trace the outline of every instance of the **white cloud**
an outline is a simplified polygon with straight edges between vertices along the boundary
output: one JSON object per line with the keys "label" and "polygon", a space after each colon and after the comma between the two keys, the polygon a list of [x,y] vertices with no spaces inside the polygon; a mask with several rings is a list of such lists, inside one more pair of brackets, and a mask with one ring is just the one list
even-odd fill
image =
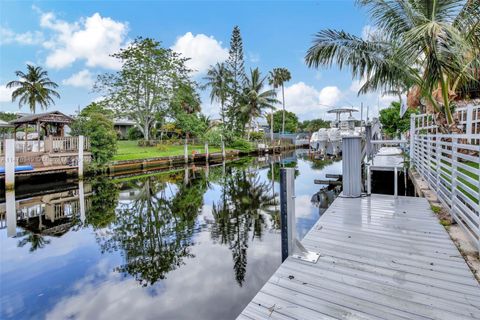
{"label": "white cloud", "polygon": [[[299,115],[304,115],[322,107],[319,104],[319,92],[313,87],[308,85],[303,82],[299,82],[285,87],[285,99],[286,109]],[[278,99],[281,100],[281,90],[278,90]]]}
{"label": "white cloud", "polygon": [[342,94],[339,88],[335,86],[327,86],[322,89],[319,94],[319,103],[323,105],[332,106],[339,102]]}
{"label": "white cloud", "polygon": [[72,86],[77,87],[82,87],[90,89],[93,85],[94,83],[94,79],[93,75],[88,69],[84,69],[68,78],[63,80],[62,82],[63,84]]}
{"label": "white cloud", "polygon": [[[306,84],[303,82],[299,82],[286,87],[285,88],[286,109],[295,113],[302,119],[318,118],[324,113],[328,106],[333,105],[339,101],[342,93],[336,86],[328,86],[318,90],[314,87]],[[281,99],[281,95],[278,91],[278,98]]]}
{"label": "white cloud", "polygon": [[61,69],[69,66],[73,63],[83,59],[88,67],[101,67],[111,69],[120,69],[120,62],[110,56],[113,53],[117,52],[126,45],[126,37],[129,26],[125,23],[116,21],[108,17],[102,17],[99,13],[95,13],[91,16],[86,18],[82,18],[72,23],[58,19],[52,11],[45,13],[41,13],[40,26],[45,29],[53,31],[53,35],[49,40],[44,42],[44,46],[49,52],[46,59],[46,65],[50,68]]}
{"label": "white cloud", "polygon": [[12,92],[16,89],[14,88],[7,88],[5,84],[1,84],[3,85],[0,85],[0,102],[11,102],[12,98],[11,97]]}
{"label": "white cloud", "polygon": [[222,43],[216,40],[213,36],[209,36],[202,34],[193,35],[190,31],[179,37],[171,48],[173,50],[190,59],[187,63],[187,66],[195,72],[199,74],[204,73],[210,65],[226,60],[228,57],[228,49],[222,47]]}
{"label": "white cloud", "polygon": [[12,44],[13,43],[24,45],[32,45],[41,43],[43,40],[43,36],[42,32],[38,31],[33,32],[29,31],[22,33],[17,33],[10,29],[4,27],[0,27],[0,45]]}

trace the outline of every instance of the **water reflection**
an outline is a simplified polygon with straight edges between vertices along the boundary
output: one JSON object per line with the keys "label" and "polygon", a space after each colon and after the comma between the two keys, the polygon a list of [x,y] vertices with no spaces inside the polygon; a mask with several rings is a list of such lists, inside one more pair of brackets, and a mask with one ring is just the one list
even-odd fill
{"label": "water reflection", "polygon": [[[260,180],[257,170],[243,168],[229,167],[227,171],[223,176],[221,196],[219,201],[213,205],[213,214],[215,221],[212,227],[212,238],[222,244],[227,245],[231,251],[234,264],[235,278],[238,284],[242,286],[246,272],[247,260],[247,249],[250,236],[252,241],[256,238],[260,241],[265,228],[269,226],[276,228],[278,224],[273,222],[278,221],[278,215],[276,194],[270,190],[268,182]],[[270,218],[270,223],[266,220]]]}
{"label": "water reflection", "polygon": [[[122,201],[117,209],[115,223],[104,237],[98,239],[103,252],[121,251],[124,258],[124,263],[115,269],[119,272],[130,274],[144,286],[151,285],[160,279],[164,279],[167,273],[184,264],[184,259],[193,257],[189,248],[193,243],[193,237],[195,230],[196,219],[203,204],[203,195],[207,188],[205,177],[203,173],[198,173],[186,180],[177,174],[164,179],[155,176],[147,177],[123,183],[121,192],[131,194],[130,201],[126,202]],[[188,176],[188,170],[184,172],[184,177]]]}
{"label": "water reflection", "polygon": [[[318,189],[312,181],[320,172],[313,168],[311,161],[293,155],[285,158],[245,158],[233,164],[223,164],[206,168],[184,167],[169,173],[112,180],[108,177],[100,177],[73,185],[58,186],[54,191],[45,190],[44,194],[21,195],[17,200],[14,193],[7,193],[5,203],[0,204],[1,278],[0,318],[43,318],[49,314],[54,318],[79,318],[94,314],[101,314],[111,318],[119,315],[112,310],[121,310],[117,304],[106,310],[104,303],[91,304],[78,302],[91,300],[97,293],[112,296],[111,288],[128,287],[121,295],[133,301],[138,298],[148,296],[151,308],[130,307],[141,317],[160,318],[234,318],[253,297],[281,262],[278,193],[278,175],[281,164],[297,168],[296,177],[298,234],[301,238],[319,217],[318,210],[309,200]],[[183,299],[178,299],[182,292],[190,293]]]}

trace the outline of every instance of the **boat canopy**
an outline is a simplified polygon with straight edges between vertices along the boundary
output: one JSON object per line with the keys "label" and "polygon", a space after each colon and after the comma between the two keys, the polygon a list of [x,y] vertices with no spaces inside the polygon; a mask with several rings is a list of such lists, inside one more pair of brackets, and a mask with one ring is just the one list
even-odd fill
{"label": "boat canopy", "polygon": [[328,111],[326,112],[329,113],[345,113],[358,112],[358,110],[353,108],[335,108]]}

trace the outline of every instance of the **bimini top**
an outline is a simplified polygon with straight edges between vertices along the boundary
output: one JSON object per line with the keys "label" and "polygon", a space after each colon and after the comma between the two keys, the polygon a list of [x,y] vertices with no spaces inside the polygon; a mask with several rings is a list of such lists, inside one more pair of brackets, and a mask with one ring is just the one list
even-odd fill
{"label": "bimini top", "polygon": [[335,109],[328,110],[327,113],[343,113],[358,112],[358,110],[353,108],[333,108]]}

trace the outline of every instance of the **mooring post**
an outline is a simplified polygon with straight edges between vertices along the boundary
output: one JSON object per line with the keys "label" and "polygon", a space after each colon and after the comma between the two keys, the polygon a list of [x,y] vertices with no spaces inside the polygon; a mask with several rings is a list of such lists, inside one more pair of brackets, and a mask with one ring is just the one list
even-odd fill
{"label": "mooring post", "polygon": [[282,262],[290,256],[294,258],[312,263],[316,263],[320,257],[319,253],[308,251],[297,238],[296,233],[295,202],[295,182],[294,180],[295,168],[284,168],[286,167],[280,169],[280,198],[281,222]]}
{"label": "mooring post", "polygon": [[15,152],[15,139],[6,139],[5,142],[5,190],[7,191],[11,190],[12,192],[15,188],[15,167],[16,163]]}
{"label": "mooring post", "polygon": [[6,197],[6,213],[7,231],[7,235],[8,237],[12,237],[16,236],[17,219],[16,212],[15,197],[15,193],[14,189],[12,190],[7,190],[5,195]]}
{"label": "mooring post", "polygon": [[294,193],[294,168],[280,168],[280,200],[281,222],[282,262],[291,254],[293,253],[293,240],[295,237],[295,216]]}
{"label": "mooring post", "polygon": [[86,217],[85,214],[85,205],[84,188],[84,184],[83,180],[79,180],[78,198],[79,200],[80,219],[80,220],[83,225],[85,222]]}
{"label": "mooring post", "polygon": [[398,196],[398,171],[397,167],[394,167],[394,197],[397,198]]}
{"label": "mooring post", "polygon": [[205,153],[206,161],[208,164],[209,158],[209,149],[208,142],[205,142]]}
{"label": "mooring post", "polygon": [[222,141],[222,146],[221,144],[222,152],[222,159],[225,159],[226,157],[225,148],[225,144],[223,140]]}
{"label": "mooring post", "polygon": [[367,164],[367,170],[366,168],[367,172],[367,195],[371,195],[371,169],[369,164]]}
{"label": "mooring post", "polygon": [[80,135],[78,138],[78,177],[81,181],[83,179],[84,167],[83,169],[84,155],[84,136]]}
{"label": "mooring post", "polygon": [[342,168],[343,180],[342,178],[343,188],[343,196],[353,198],[361,196],[361,188],[362,184],[361,179],[361,137],[357,136],[348,136],[342,138],[342,154],[343,152]]}
{"label": "mooring post", "polygon": [[367,159],[369,162],[372,156],[372,146],[371,142],[372,134],[372,129],[371,124],[367,124],[365,127],[366,145],[366,149]]}
{"label": "mooring post", "polygon": [[184,149],[184,161],[187,165],[188,161],[188,146],[187,141],[185,138]]}

